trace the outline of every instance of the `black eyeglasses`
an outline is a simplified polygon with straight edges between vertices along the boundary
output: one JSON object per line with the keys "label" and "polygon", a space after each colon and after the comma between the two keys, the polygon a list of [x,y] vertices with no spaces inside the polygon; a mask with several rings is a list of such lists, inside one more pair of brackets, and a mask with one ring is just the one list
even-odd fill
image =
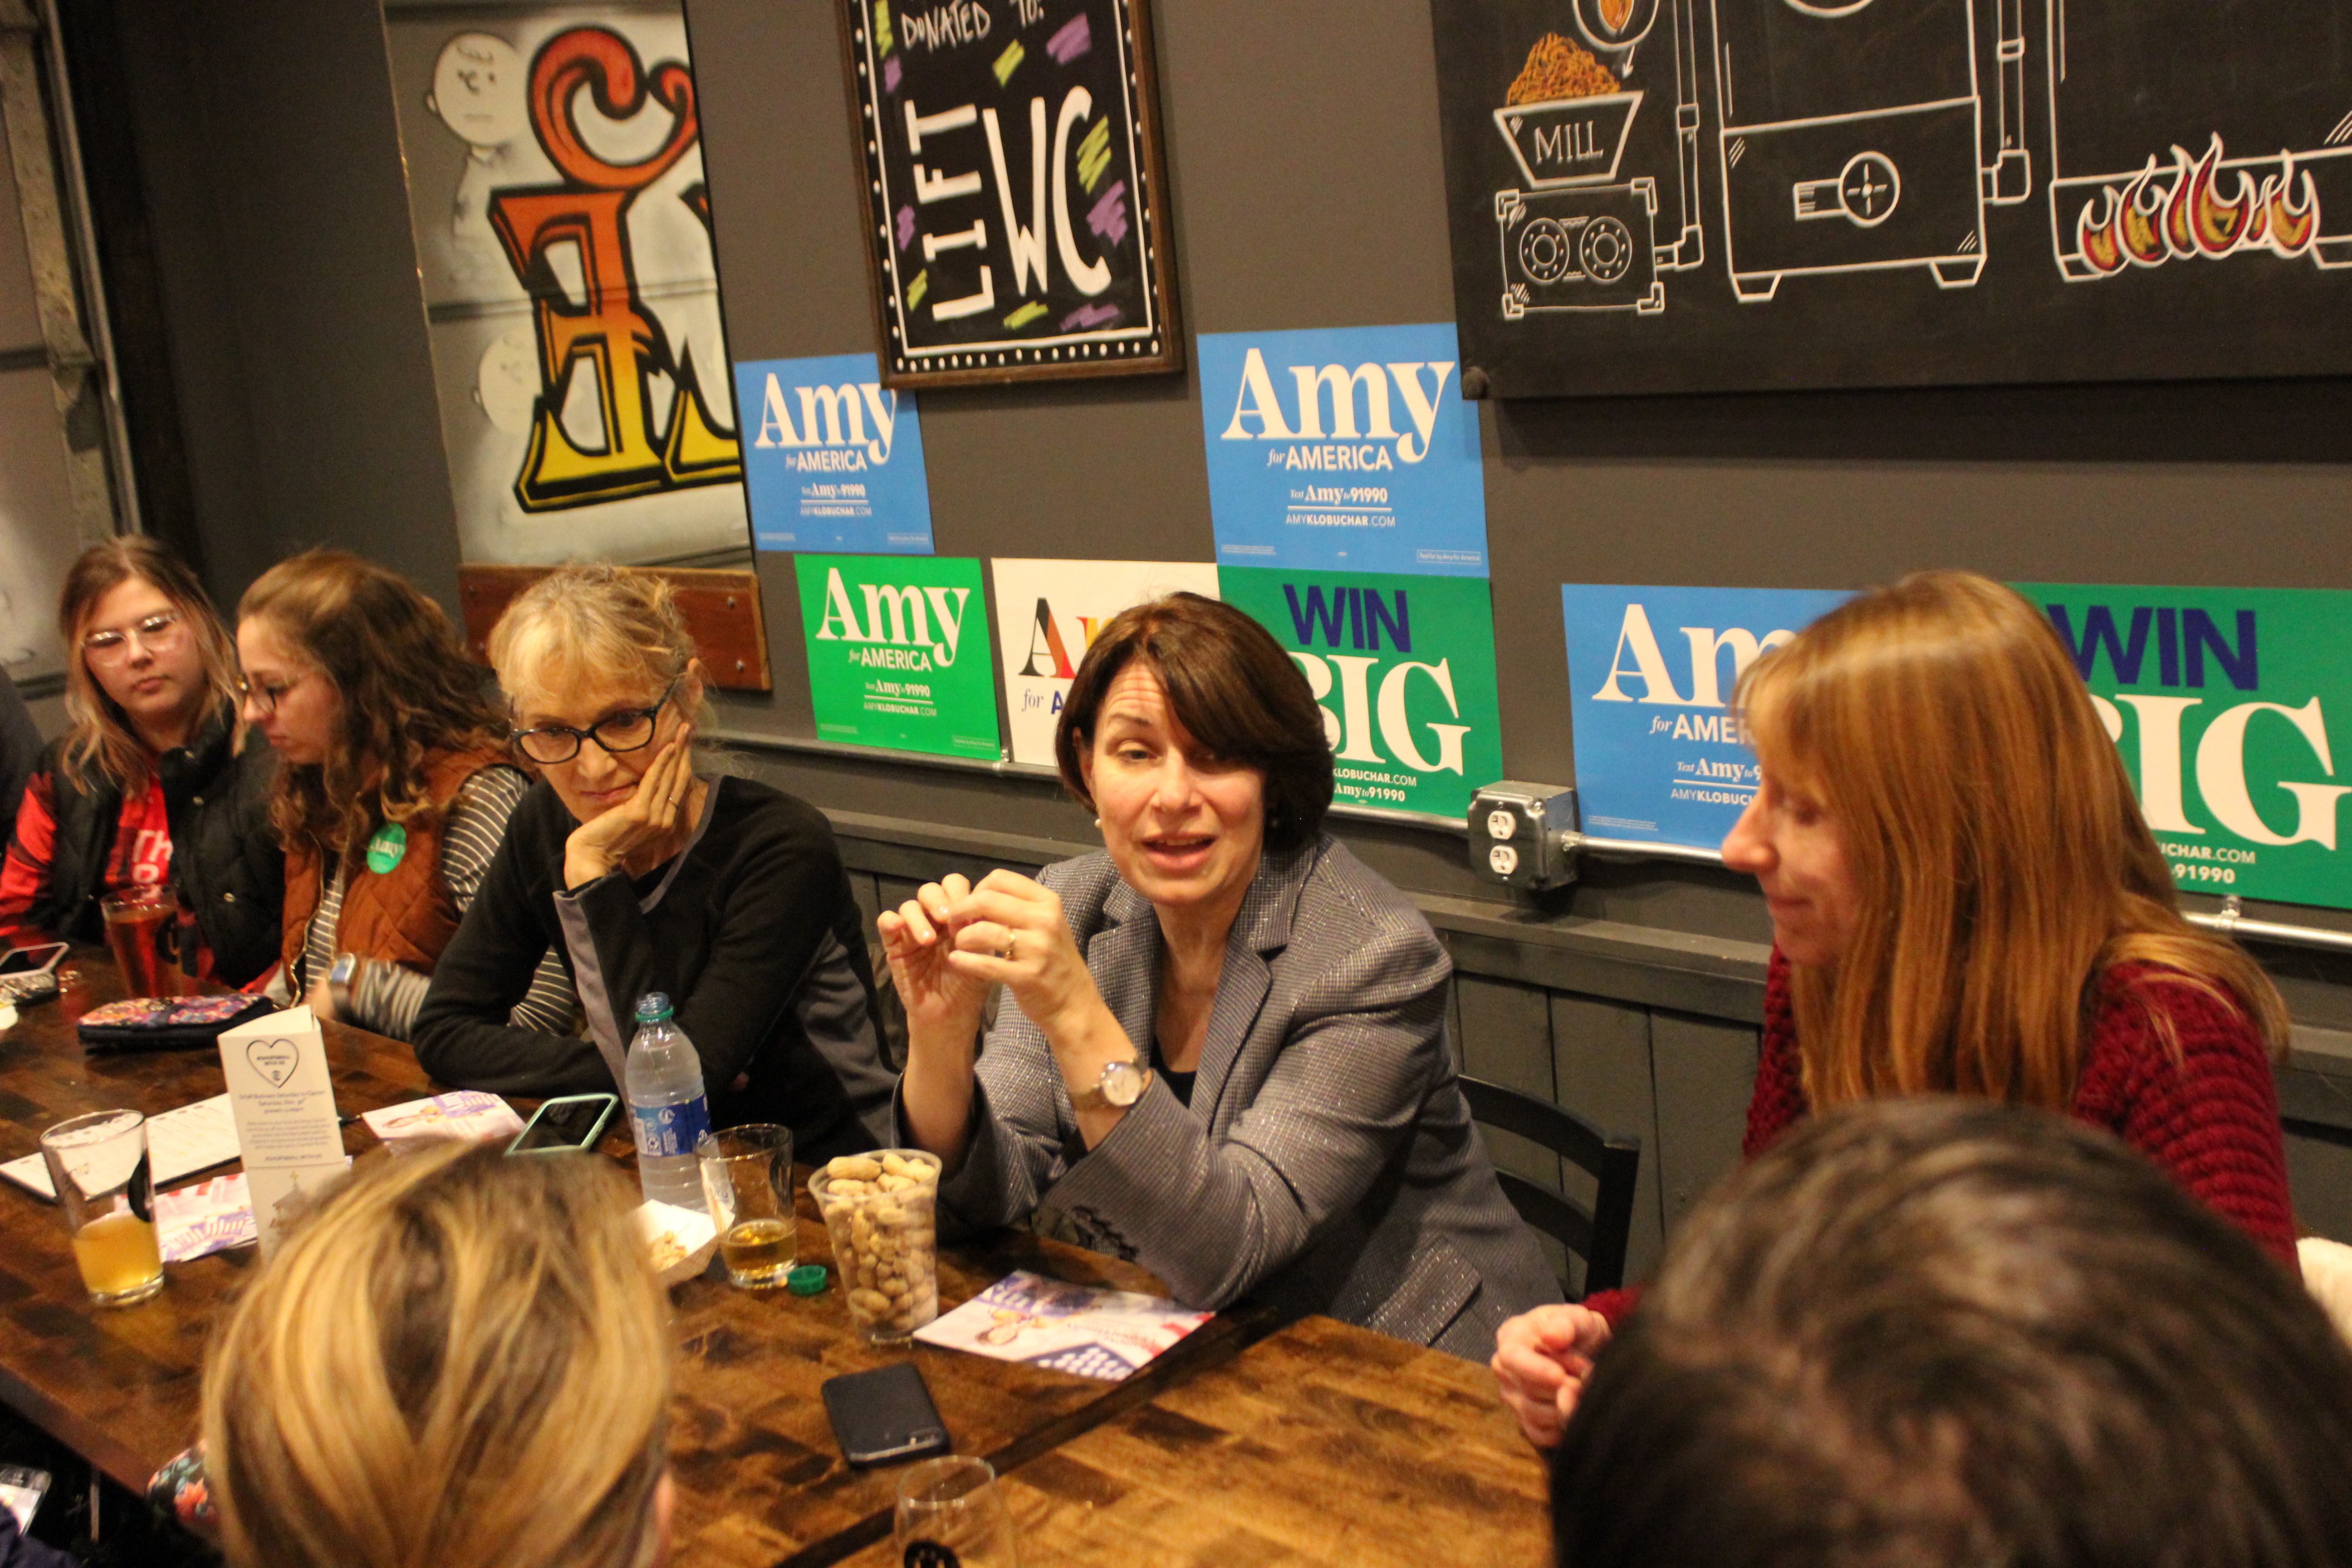
{"label": "black eyeglasses", "polygon": [[266,719],[273,714],[283,696],[307,679],[310,672],[306,671],[278,684],[257,683],[247,679],[240,679],[237,688],[240,699],[260,716]]}
{"label": "black eyeglasses", "polygon": [[550,724],[510,732],[510,743],[526,758],[543,765],[572,761],[587,740],[593,739],[610,755],[642,750],[655,738],[658,712],[674,693],[677,681],[674,680],[652,706],[615,712],[585,729]]}

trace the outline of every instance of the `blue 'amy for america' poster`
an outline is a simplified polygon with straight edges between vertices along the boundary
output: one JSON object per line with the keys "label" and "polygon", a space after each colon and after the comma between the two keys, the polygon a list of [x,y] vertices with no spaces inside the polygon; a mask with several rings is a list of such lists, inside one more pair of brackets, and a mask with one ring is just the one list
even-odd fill
{"label": "blue 'amy for america' poster", "polygon": [[1476,408],[1461,398],[1455,327],[1444,322],[1420,325],[1200,335],[1199,340],[1205,443],[1218,563],[1224,566],[1486,577],[1489,571]]}
{"label": "blue 'amy for america' poster", "polygon": [[1847,597],[1844,592],[1567,584],[1562,591],[1580,826],[1598,837],[1716,847],[1753,797],[1759,782],[1756,762],[1728,704],[1745,668]]}
{"label": "blue 'amy for america' poster", "polygon": [[929,554],[934,549],[919,426],[913,396],[880,385],[876,358],[870,353],[737,363],[735,374],[745,480],[756,544],[762,550],[822,552]]}

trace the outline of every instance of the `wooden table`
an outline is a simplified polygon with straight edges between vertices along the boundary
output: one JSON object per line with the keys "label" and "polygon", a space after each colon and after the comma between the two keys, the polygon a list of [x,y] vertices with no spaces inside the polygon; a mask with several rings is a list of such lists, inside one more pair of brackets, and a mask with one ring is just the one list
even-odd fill
{"label": "wooden table", "polygon": [[[888,1532],[895,1472],[851,1470],[839,1458],[817,1391],[824,1378],[912,1356],[921,1367],[959,1452],[984,1455],[1008,1471],[1150,1397],[1165,1386],[1237,1352],[1255,1330],[1247,1315],[1224,1314],[1130,1380],[1117,1384],[923,1346],[873,1348],[853,1334],[838,1289],[810,1298],[733,1290],[716,1267],[672,1292],[681,1352],[671,1436],[680,1560],[719,1566],[827,1563]],[[166,1290],[137,1307],[100,1311],[88,1302],[57,1210],[8,1184],[0,1190],[0,1396],[134,1490],[194,1436],[205,1345],[214,1321],[257,1260],[248,1247],[167,1267]],[[78,977],[58,1000],[32,1006],[0,1040],[0,1160],[36,1151],[41,1129],[83,1111],[122,1105],[153,1114],[223,1091],[217,1055],[209,1048],[121,1056],[84,1053],[72,1026],[83,1011],[121,994],[118,974],[104,949],[82,948],[68,963]],[[1019,1266],[1081,1282],[1160,1292],[1159,1281],[1130,1264],[1011,1234],[991,1246],[941,1250],[940,1300],[944,1310]],[[340,1109],[347,1114],[410,1100],[432,1088],[405,1045],[342,1025],[324,1029]],[[803,1187],[799,1255],[831,1265],[831,1247]],[[362,1124],[346,1129],[346,1150],[361,1154],[377,1142]],[[625,1159],[625,1139],[607,1145]]]}
{"label": "wooden table", "polygon": [[[1162,1389],[1148,1401],[1010,1471],[1000,1483],[1016,1524],[1024,1568],[1226,1568],[1233,1564],[1331,1564],[1335,1568],[1423,1568],[1451,1563],[1535,1568],[1551,1556],[1544,1466],[1501,1406],[1486,1367],[1320,1317],[1292,1324],[1222,1363]],[[887,1542],[849,1558],[850,1568],[896,1568]]]}

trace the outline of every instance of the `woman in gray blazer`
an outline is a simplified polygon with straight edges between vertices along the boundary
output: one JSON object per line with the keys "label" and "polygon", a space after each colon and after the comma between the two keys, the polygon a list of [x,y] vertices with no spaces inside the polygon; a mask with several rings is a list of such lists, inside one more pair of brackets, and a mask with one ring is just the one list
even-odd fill
{"label": "woman in gray blazer", "polygon": [[[1319,1312],[1470,1358],[1490,1355],[1502,1320],[1561,1295],[1532,1237],[1503,1197],[1455,1078],[1445,1023],[1449,959],[1411,902],[1319,828],[1334,786],[1323,718],[1296,663],[1249,617],[1218,602],[1181,593],[1128,611],[1106,625],[1077,671],[1055,738],[1063,780],[1098,816],[1106,851],[1048,868],[1038,881],[999,869],[975,886],[957,875],[929,885],[879,923],[911,1030],[898,1110],[903,1137],[943,1158],[942,1222],[979,1229],[1020,1222],[1151,1268],[1188,1306],[1213,1310],[1251,1294],[1292,1313]],[[984,1000],[997,983],[1012,995],[974,1060]]]}

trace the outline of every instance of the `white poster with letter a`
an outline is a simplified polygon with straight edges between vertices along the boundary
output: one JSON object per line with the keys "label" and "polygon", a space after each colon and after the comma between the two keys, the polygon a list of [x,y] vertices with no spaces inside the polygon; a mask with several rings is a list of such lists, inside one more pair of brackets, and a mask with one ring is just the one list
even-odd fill
{"label": "white poster with letter a", "polygon": [[1078,561],[999,558],[992,561],[1012,752],[1014,762],[1054,766],[1054,732],[1076,670],[1101,628],[1121,610],[1172,592],[1189,591],[1213,598],[1219,596],[1217,566],[1205,563]]}

